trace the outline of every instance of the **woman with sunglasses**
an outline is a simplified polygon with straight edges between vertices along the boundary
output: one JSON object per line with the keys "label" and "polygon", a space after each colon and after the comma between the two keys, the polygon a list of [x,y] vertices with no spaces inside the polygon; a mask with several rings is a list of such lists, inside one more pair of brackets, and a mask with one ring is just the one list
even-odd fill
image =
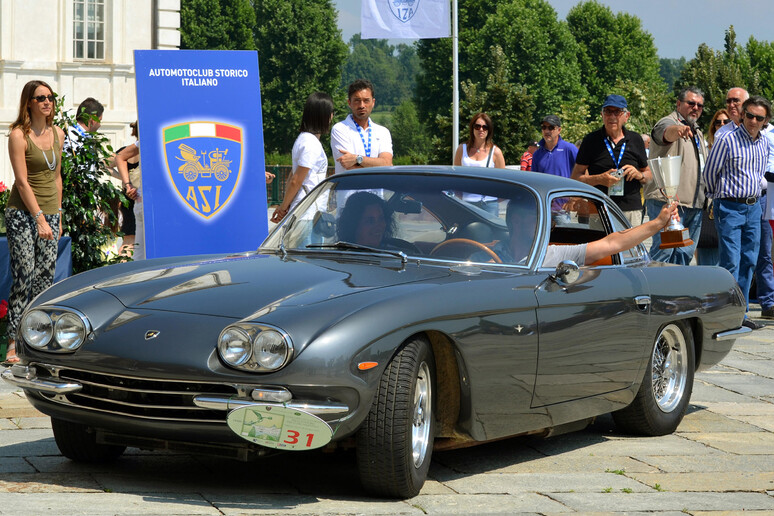
{"label": "woman with sunglasses", "polygon": [[717,111],[714,115],[709,125],[707,141],[708,147],[711,147],[714,142],[715,137],[715,133],[724,125],[732,122],[732,121],[727,110],[724,108]]}
{"label": "woman with sunglasses", "polygon": [[64,137],[63,130],[52,125],[56,109],[55,97],[49,85],[42,81],[34,80],[27,83],[22,91],[17,119],[10,126],[8,150],[14,177],[14,183],[5,213],[10,260],[13,278],[9,298],[7,363],[18,363],[15,346],[16,334],[22,313],[29,301],[53,284],[57,251],[57,243],[61,233],[61,211],[62,191],[61,164],[62,144]]}
{"label": "woman with sunglasses", "polygon": [[[467,141],[459,145],[456,151],[453,164],[457,166],[469,166],[489,168],[506,168],[504,157],[500,148],[493,144],[493,123],[491,119],[486,113],[480,112],[472,117],[469,124],[469,136]],[[462,200],[475,205],[491,213],[496,217],[499,216],[497,198],[478,194],[462,193]]]}

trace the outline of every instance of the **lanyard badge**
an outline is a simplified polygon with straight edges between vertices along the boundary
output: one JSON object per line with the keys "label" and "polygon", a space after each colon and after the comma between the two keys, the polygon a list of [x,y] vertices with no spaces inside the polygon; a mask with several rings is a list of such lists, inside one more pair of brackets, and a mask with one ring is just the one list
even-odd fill
{"label": "lanyard badge", "polygon": [[352,115],[350,115],[355,126],[358,132],[360,137],[363,144],[365,156],[371,157],[371,135],[372,127],[369,121],[369,128],[365,131],[368,136],[367,144],[363,132],[363,131],[359,124],[357,123]]}

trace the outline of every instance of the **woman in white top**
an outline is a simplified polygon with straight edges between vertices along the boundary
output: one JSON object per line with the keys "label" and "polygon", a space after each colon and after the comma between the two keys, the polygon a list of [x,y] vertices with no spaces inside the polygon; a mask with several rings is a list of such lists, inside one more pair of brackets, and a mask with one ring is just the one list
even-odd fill
{"label": "woman in white top", "polygon": [[304,109],[300,129],[300,133],[295,142],[292,151],[292,170],[291,175],[287,182],[283,201],[274,211],[271,219],[273,223],[278,223],[285,217],[289,210],[297,204],[318,184],[326,177],[328,161],[320,141],[321,134],[329,132],[333,115],[334,108],[333,101],[330,95],[320,92],[315,92],[308,97]]}
{"label": "woman in white top", "polygon": [[[491,119],[486,113],[480,112],[473,116],[469,124],[469,137],[466,143],[462,143],[456,151],[453,164],[457,166],[472,166],[494,168],[505,168],[506,166],[503,154],[500,148],[493,144],[493,124]],[[462,200],[480,207],[498,217],[498,207],[497,198],[484,196],[479,194],[463,193]]]}

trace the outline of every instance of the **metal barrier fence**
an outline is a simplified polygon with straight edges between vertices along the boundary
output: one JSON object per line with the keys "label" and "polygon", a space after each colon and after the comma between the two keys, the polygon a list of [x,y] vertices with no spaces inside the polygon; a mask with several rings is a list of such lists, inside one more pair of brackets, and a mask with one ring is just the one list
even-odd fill
{"label": "metal barrier fence", "polygon": [[[276,176],[271,184],[266,185],[267,187],[267,204],[270,206],[279,204],[282,202],[285,190],[286,184],[292,170],[292,166],[282,166],[276,165],[274,166],[268,166],[265,168]],[[328,167],[327,176],[331,176],[335,172],[335,167]]]}

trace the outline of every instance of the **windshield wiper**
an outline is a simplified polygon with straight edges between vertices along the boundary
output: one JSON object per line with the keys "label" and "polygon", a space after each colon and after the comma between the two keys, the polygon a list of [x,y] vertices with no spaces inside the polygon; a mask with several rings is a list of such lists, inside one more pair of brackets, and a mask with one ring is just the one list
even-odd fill
{"label": "windshield wiper", "polygon": [[306,248],[325,249],[334,249],[349,250],[364,251],[381,254],[386,254],[400,258],[404,264],[408,259],[407,255],[401,251],[393,251],[367,246],[345,241],[338,241],[333,243],[312,243],[307,245]]}

